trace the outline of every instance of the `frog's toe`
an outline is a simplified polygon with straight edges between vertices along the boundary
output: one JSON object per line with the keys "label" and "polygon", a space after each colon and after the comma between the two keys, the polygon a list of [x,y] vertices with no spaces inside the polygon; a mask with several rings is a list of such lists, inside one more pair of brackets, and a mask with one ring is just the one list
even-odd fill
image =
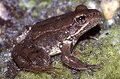
{"label": "frog's toe", "polygon": [[99,65],[88,65],[90,64],[86,65],[87,69],[93,71],[97,70],[95,69],[100,69],[101,67],[101,65],[97,64]]}
{"label": "frog's toe", "polygon": [[6,79],[14,79],[17,74],[19,71],[18,67],[16,65],[13,61],[9,61],[7,64],[8,69],[7,70],[5,74]]}

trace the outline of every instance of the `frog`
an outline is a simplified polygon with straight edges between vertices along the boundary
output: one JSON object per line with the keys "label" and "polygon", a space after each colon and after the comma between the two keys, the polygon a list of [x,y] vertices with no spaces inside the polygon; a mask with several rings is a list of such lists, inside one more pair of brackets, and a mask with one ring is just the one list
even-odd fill
{"label": "frog", "polygon": [[[72,69],[80,71],[92,69],[97,67],[98,66],[93,64],[93,65],[85,63],[80,60],[73,55],[73,51],[79,38],[85,33],[89,30],[96,26],[96,25],[101,23],[102,17],[102,13],[96,9],[89,9],[84,5],[78,5],[74,11],[71,11],[64,14],[52,17],[42,21],[36,23],[32,25],[30,30],[24,40],[23,40],[14,47],[11,55],[12,59],[19,70],[22,70],[30,72],[35,72],[50,71],[56,68],[51,65],[51,58],[56,55],[59,54],[60,54],[61,61],[63,64],[64,65],[69,68]],[[11,78],[13,79],[13,77]]]}

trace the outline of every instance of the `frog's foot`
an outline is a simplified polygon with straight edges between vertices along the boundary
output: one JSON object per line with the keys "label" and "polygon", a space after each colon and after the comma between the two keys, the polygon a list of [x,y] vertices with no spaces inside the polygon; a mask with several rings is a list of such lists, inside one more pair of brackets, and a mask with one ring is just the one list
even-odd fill
{"label": "frog's foot", "polygon": [[41,72],[50,74],[54,74],[59,73],[55,70],[57,69],[61,69],[59,68],[58,68],[51,66],[43,66],[45,67],[36,66],[32,65],[34,66],[27,68],[23,68],[22,70],[30,72],[39,73]]}
{"label": "frog's foot", "polygon": [[13,61],[9,61],[7,64],[8,69],[5,74],[6,78],[7,79],[14,79],[15,77],[19,71],[18,67],[16,65]]}
{"label": "frog's foot", "polygon": [[95,69],[100,69],[101,67],[101,65],[100,64],[96,65],[95,65],[86,64],[86,67],[88,70],[95,71]]}
{"label": "frog's foot", "polygon": [[98,65],[92,65],[84,63],[78,59],[71,55],[67,56],[62,56],[62,60],[64,64],[73,69],[78,70],[82,70],[82,71],[86,70],[90,70],[94,71],[94,69],[99,69],[101,67]]}
{"label": "frog's foot", "polygon": [[84,63],[77,58],[72,55],[71,53],[72,49],[71,51],[72,47],[70,46],[72,46],[70,42],[68,41],[69,42],[64,42],[63,47],[62,49],[61,47],[62,52],[61,57],[62,62],[69,67],[76,70],[91,70],[98,69],[101,67],[98,65],[91,65]]}

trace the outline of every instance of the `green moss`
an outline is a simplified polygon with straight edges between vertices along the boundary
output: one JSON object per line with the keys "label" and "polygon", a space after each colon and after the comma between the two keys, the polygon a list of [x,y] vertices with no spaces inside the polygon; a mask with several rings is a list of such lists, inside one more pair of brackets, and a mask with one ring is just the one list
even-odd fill
{"label": "green moss", "polygon": [[[83,51],[86,53],[91,51],[92,51],[92,57],[91,55],[87,56],[86,55],[86,59],[89,63],[96,64],[94,63],[98,64],[97,62],[101,63],[102,66],[100,70],[96,70],[98,71],[96,72],[92,75],[84,73],[81,74],[81,79],[89,79],[87,78],[92,79],[120,79],[120,27],[118,26],[114,26],[114,28],[112,28],[106,31],[104,31],[104,33],[100,35],[99,40],[98,38],[97,42],[92,44],[91,41],[88,45],[88,47],[86,46],[85,48],[87,49]],[[105,34],[108,33],[107,35]]]}
{"label": "green moss", "polygon": [[52,79],[52,77],[51,76],[46,74],[47,73],[36,74],[28,72],[20,72],[16,78],[14,79]]}

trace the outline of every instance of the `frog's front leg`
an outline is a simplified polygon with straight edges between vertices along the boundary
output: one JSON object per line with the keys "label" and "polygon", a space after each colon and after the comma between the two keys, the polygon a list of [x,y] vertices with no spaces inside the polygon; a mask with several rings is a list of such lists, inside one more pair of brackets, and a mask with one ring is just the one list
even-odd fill
{"label": "frog's front leg", "polygon": [[72,42],[68,40],[66,41],[65,42],[64,40],[63,45],[61,49],[62,52],[61,57],[62,62],[69,67],[76,70],[89,70],[90,69],[91,70],[95,68],[98,68],[98,65],[91,65],[84,63],[77,58],[72,55],[72,50],[73,52],[72,48],[73,50],[72,43]]}

